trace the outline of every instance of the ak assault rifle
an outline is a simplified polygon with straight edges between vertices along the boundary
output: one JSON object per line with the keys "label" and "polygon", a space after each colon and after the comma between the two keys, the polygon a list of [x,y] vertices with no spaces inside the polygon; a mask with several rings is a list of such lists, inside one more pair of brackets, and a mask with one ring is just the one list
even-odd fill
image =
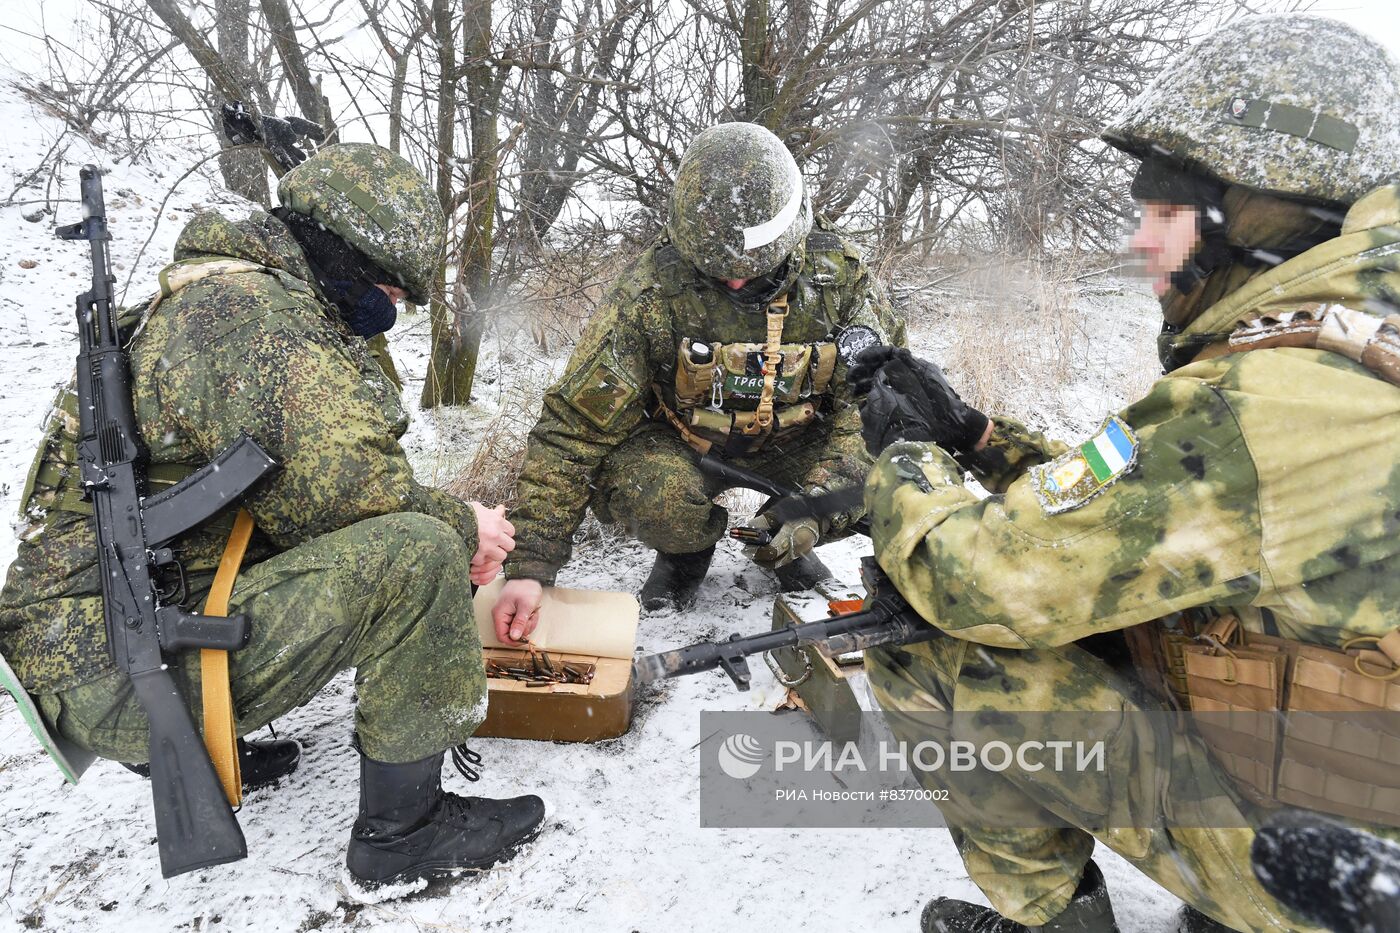
{"label": "ak assault rifle", "polygon": [[[696,644],[639,658],[634,664],[634,678],[639,684],[721,668],[739,689],[748,690],[751,678],[746,658],[781,648],[812,646],[828,657],[882,645],[903,645],[931,640],[940,634],[908,605],[871,556],[862,560],[861,577],[868,594],[864,609],[825,620],[799,624],[749,636],[731,635],[728,640]],[[844,490],[811,497],[706,453],[699,464],[702,471],[716,479],[781,498],[766,510],[780,520],[830,515],[851,507],[859,494]],[[754,529],[737,528],[730,534],[739,540],[761,544],[767,542],[753,534]],[[852,529],[868,536],[870,524],[863,518]]]}
{"label": "ak assault rifle", "polygon": [[150,723],[149,758],[159,852],[164,877],[240,859],[247,854],[244,839],[184,700],[163,656],[188,648],[238,650],[247,644],[251,629],[245,615],[212,618],[163,603],[152,576],[157,569],[177,564],[169,542],[233,504],[277,463],[246,434],[195,473],[158,495],[145,497],[148,453],[138,434],[131,393],[129,365],[113,306],[107,223],[99,169],[90,163],[79,171],[84,220],[57,229],[61,240],[87,240],[91,249],[92,285],[77,298],[76,309],[80,349],[76,369],[79,427],[77,449],[84,497],[92,503],[108,650],[116,667],[130,677],[136,696]]}

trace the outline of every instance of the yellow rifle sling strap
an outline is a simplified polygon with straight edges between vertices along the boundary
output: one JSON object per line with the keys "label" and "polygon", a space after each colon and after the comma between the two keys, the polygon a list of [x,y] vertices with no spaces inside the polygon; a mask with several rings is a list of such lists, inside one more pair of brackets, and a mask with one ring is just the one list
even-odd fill
{"label": "yellow rifle sling strap", "polygon": [[781,343],[785,320],[788,310],[788,298],[785,293],[770,304],[767,315],[767,344],[765,349],[764,380],[759,401],[751,419],[741,425],[742,433],[748,436],[768,433],[772,430],[774,408],[773,401],[778,371],[781,365]]}
{"label": "yellow rifle sling strap", "polygon": [[[237,737],[230,683],[228,651],[201,649],[202,700],[205,744],[230,804],[235,807],[241,805],[242,795],[241,769],[237,751]],[[240,509],[225,547],[203,610],[204,615],[222,617],[227,615],[233,587],[254,528],[252,516],[244,509]]]}

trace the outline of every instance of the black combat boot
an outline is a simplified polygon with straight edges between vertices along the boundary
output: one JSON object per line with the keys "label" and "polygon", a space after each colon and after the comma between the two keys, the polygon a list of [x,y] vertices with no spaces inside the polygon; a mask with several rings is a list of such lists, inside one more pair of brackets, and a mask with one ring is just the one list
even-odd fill
{"label": "black combat boot", "polygon": [[1070,902],[1062,912],[1042,926],[1028,927],[1005,918],[993,909],[950,898],[935,898],[925,906],[921,920],[922,933],[1063,933],[1117,933],[1117,927],[1104,879],[1094,862],[1086,863],[1082,878]]}
{"label": "black combat boot", "polygon": [[[243,790],[253,790],[270,785],[295,771],[299,764],[301,750],[298,743],[289,739],[257,740],[248,741],[239,737],[237,741],[237,749],[240,759],[240,771]],[[124,767],[146,778],[150,776],[149,763],[123,763]]]}
{"label": "black combat boot", "polygon": [[782,593],[790,593],[813,589],[820,583],[834,576],[827,566],[814,553],[810,552],[797,559],[775,569]]}
{"label": "black combat boot", "polygon": [[640,600],[644,609],[651,611],[662,611],[667,609],[686,610],[695,604],[699,587],[706,575],[715,551],[715,544],[706,549],[688,554],[668,554],[658,550],[653,568],[640,593]]}
{"label": "black combat boot", "polygon": [[537,836],[545,816],[545,804],[539,797],[531,795],[501,800],[459,796],[441,790],[442,752],[408,764],[391,764],[374,761],[361,753],[360,804],[346,858],[349,875],[366,890],[452,875],[464,870],[482,870],[510,859],[522,844]]}

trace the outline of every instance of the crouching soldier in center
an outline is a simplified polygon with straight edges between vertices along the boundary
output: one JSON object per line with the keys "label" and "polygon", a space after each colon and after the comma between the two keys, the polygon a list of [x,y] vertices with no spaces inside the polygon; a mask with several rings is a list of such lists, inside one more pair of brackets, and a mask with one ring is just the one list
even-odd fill
{"label": "crouching soldier in center", "polygon": [[[469,584],[493,578],[512,543],[512,529],[501,513],[418,484],[398,440],[408,425],[399,398],[365,344],[393,324],[399,298],[426,303],[446,230],[433,189],[407,161],[379,147],[350,143],[324,149],[283,176],[278,190],[282,207],[237,222],[211,212],[198,215],[182,232],[156,298],[123,321],[138,429],[150,450],[150,479],[156,487],[181,479],[246,431],[281,465],[243,503],[256,528],[229,604],[252,622],[249,645],[230,654],[229,679],[238,735],[247,735],[310,700],[339,671],[355,669],[354,728],[360,755],[360,800],[347,855],[350,877],[364,886],[413,882],[440,872],[489,866],[510,857],[543,823],[544,804],[535,796],[496,800],[446,794],[440,783],[445,751],[468,740],[485,716],[488,697]],[[120,762],[143,762],[148,754],[148,724],[129,679],[109,661],[90,505],[82,499],[76,462],[76,400],[71,386],[60,397],[23,497],[27,527],[0,597],[0,647],[49,730],[80,749]],[[200,606],[234,521],[227,512],[175,542],[187,585],[182,605]],[[289,770],[299,753],[294,743],[246,743],[244,770],[267,776]],[[197,653],[185,650],[171,667],[184,697],[198,709],[202,686]]]}
{"label": "crouching soldier in center", "polygon": [[[842,347],[851,353],[877,339],[903,343],[903,330],[854,246],[822,218],[814,222],[805,184],[794,158],[775,135],[756,124],[732,123],[709,128],[694,139],[677,170],[666,232],[625,269],[590,322],[562,378],[550,389],[530,438],[519,486],[516,549],[506,563],[508,578],[493,615],[501,637],[516,641],[531,631],[543,591],[570,556],[570,540],[589,507],[605,523],[619,523],[658,554],[641,594],[646,609],[685,608],[693,603],[729,516],[713,499],[722,489],[697,468],[698,455],[711,451],[773,479],[814,492],[861,484],[871,462],[861,443],[858,407],[846,381]],[[860,516],[859,509],[826,522],[812,520],[769,527],[761,513],[755,524],[771,533],[771,542],[750,555],[777,571],[786,588],[802,588],[819,568],[807,555],[820,540],[839,535]]]}

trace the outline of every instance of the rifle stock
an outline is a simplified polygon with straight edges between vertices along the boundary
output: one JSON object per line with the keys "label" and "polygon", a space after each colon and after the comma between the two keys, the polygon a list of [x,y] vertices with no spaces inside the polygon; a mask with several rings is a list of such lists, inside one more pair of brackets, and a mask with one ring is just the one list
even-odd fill
{"label": "rifle stock", "polygon": [[[781,522],[811,518],[822,519],[847,511],[860,504],[863,495],[859,487],[839,489],[810,497],[800,488],[771,480],[755,472],[724,460],[711,451],[702,455],[698,463],[701,472],[732,487],[752,489],[770,496],[774,501],[763,510]],[[868,519],[863,517],[849,526],[850,531],[868,536],[870,528]],[[749,540],[738,534],[730,534],[743,540]],[[752,543],[765,544],[764,540],[756,540]]]}

